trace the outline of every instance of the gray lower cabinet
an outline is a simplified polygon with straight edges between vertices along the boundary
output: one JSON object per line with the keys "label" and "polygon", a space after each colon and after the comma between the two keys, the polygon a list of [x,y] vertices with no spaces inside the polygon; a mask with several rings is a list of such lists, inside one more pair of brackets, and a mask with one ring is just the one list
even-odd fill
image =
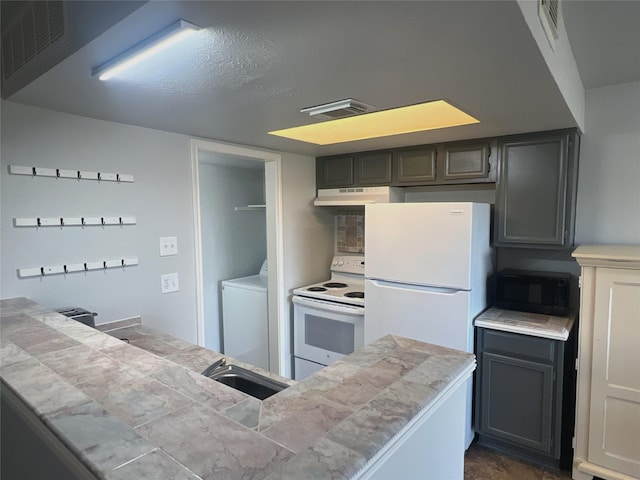
{"label": "gray lower cabinet", "polygon": [[496,215],[494,245],[504,247],[558,248],[573,246],[574,233],[577,175],[578,136],[575,129],[501,138],[499,144],[498,172],[496,184]]}
{"label": "gray lower cabinet", "polygon": [[[489,408],[483,410],[481,419],[482,431],[547,454],[551,454],[552,426],[553,380],[554,366],[492,353],[484,353],[481,360],[484,378],[481,395],[484,400],[491,400],[488,404]],[[504,389],[509,389],[508,394]]]}
{"label": "gray lower cabinet", "polygon": [[476,350],[478,365],[476,375],[475,408],[475,424],[479,443],[508,452],[532,462],[558,469],[560,462],[562,442],[564,341],[555,340],[477,327]]}

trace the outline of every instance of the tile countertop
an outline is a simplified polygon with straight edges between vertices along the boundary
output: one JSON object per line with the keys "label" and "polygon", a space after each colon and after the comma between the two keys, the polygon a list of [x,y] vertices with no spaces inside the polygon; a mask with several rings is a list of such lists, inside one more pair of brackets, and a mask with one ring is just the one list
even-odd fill
{"label": "tile countertop", "polygon": [[289,380],[290,387],[262,402],[197,373],[222,355],[142,327],[130,327],[111,334],[126,334],[130,344],[60,315],[26,298],[1,300],[0,372],[3,380],[41,421],[100,479],[207,479],[354,478],[414,417],[437,402],[449,384],[475,364],[474,355],[389,335],[298,383]]}
{"label": "tile countertop", "polygon": [[475,319],[474,324],[477,327],[482,327],[497,330],[534,336],[556,340],[567,341],[575,319],[575,315],[561,316],[554,316],[550,315],[507,310],[491,307],[484,312]]}

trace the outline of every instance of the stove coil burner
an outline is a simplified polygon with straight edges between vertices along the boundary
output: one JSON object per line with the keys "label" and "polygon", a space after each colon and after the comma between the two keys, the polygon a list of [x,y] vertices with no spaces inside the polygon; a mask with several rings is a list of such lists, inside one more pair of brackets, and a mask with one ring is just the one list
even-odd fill
{"label": "stove coil burner", "polygon": [[349,292],[343,295],[346,297],[351,298],[364,298],[364,292]]}
{"label": "stove coil burner", "polygon": [[315,292],[319,292],[326,291],[327,289],[323,287],[311,287],[307,288],[307,291]]}
{"label": "stove coil burner", "polygon": [[323,287],[330,288],[346,288],[347,286],[347,284],[339,282],[330,282],[323,284]]}

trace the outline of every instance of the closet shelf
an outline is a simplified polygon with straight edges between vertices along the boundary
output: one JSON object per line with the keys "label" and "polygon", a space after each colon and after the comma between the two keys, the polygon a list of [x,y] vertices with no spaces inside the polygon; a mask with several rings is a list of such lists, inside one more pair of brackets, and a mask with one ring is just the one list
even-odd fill
{"label": "closet shelf", "polygon": [[235,211],[265,211],[266,206],[263,204],[255,204],[257,205],[237,206],[235,207]]}

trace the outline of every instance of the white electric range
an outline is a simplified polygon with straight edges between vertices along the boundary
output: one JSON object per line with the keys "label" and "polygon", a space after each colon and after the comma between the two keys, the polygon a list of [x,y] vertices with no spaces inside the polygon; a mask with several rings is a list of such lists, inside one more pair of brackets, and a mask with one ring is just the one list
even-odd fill
{"label": "white electric range", "polygon": [[296,289],[292,300],[294,305],[294,360],[295,366],[294,379],[300,380],[356,350],[364,344],[364,256],[354,255],[352,256],[334,256],[331,265],[331,276],[328,280]]}
{"label": "white electric range", "polygon": [[303,287],[298,288],[293,291],[294,295],[331,302],[335,302],[364,307],[364,256],[358,255],[352,256],[335,256],[332,261],[331,266],[331,276],[328,280]]}

